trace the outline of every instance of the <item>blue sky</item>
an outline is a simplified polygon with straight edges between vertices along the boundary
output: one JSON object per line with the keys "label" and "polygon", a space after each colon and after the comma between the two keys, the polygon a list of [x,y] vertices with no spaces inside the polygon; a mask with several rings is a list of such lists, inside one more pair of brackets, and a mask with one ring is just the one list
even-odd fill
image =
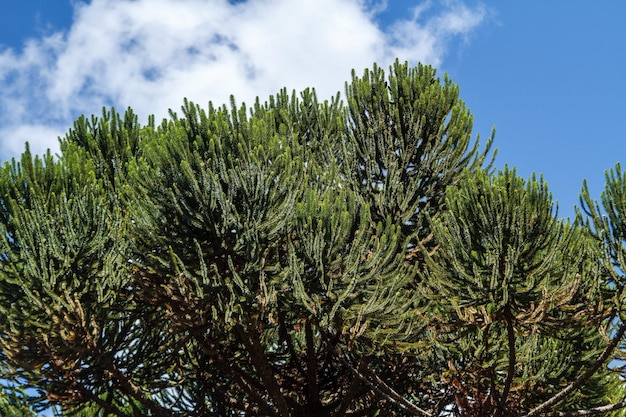
{"label": "blue sky", "polygon": [[37,152],[57,147],[57,137],[65,133],[79,114],[100,113],[101,106],[134,107],[144,123],[150,113],[164,118],[168,108],[179,109],[184,96],[204,105],[210,100],[221,105],[232,92],[239,101],[250,102],[257,94],[263,100],[283,86],[298,90],[312,85],[324,99],[341,90],[353,67],[359,72],[377,62],[386,68],[395,56],[415,64],[419,61],[432,64],[460,85],[461,96],[475,116],[475,132],[486,138],[496,125],[497,166],[515,166],[522,177],[542,173],[559,205],[561,216],[572,216],[584,178],[589,181],[593,195],[598,197],[604,182],[604,171],[624,159],[626,132],[622,127],[625,104],[626,27],[621,23],[626,15],[626,2],[608,0],[595,7],[589,2],[578,0],[541,2],[475,1],[271,0],[226,1],[222,0],[113,0],[73,1],[25,0],[5,6],[0,14],[0,159],[5,160],[20,153],[26,139]]}

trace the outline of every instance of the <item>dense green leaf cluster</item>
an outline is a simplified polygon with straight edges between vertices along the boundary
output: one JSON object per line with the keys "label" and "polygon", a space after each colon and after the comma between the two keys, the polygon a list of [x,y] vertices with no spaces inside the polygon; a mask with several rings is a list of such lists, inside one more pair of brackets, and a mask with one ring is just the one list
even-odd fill
{"label": "dense green leaf cluster", "polygon": [[[130,108],[122,118],[114,110],[90,119],[80,118],[61,143],[61,155],[32,156],[29,151],[0,169],[0,347],[7,407],[56,408],[62,415],[133,416],[441,416],[583,415],[577,412],[608,412],[624,407],[620,367],[610,360],[623,359],[626,215],[626,178],[618,168],[608,176],[602,203],[609,216],[584,192],[588,223],[559,220],[546,184],[540,179],[523,180],[510,168],[494,174],[488,162],[492,137],[482,146],[471,138],[472,118],[449,78],[439,79],[432,67],[395,63],[387,76],[377,65],[346,85],[346,98],[319,102],[313,90],[290,94],[285,89],[264,103],[203,108],[188,102],[167,120],[141,126]],[[16,383],[25,391],[11,391]]]}
{"label": "dense green leaf cluster", "polygon": [[[425,274],[429,289],[426,297],[433,300],[439,319],[435,320],[436,341],[444,343],[444,350],[451,359],[450,379],[472,368],[471,384],[462,380],[463,389],[484,400],[482,407],[507,407],[513,410],[527,410],[542,400],[547,400],[561,390],[561,382],[575,379],[591,358],[598,357],[603,349],[603,336],[598,330],[610,314],[606,306],[603,276],[596,261],[600,256],[594,241],[586,230],[557,218],[552,200],[545,183],[533,177],[526,181],[516,176],[515,171],[506,169],[496,175],[480,172],[463,180],[458,188],[448,190],[445,212],[432,222],[435,237],[440,246],[429,260]],[[619,384],[618,377],[605,370],[588,382],[594,389],[581,394],[588,405],[601,405],[612,384]],[[582,397],[573,395],[562,403],[562,408],[578,407]]]}

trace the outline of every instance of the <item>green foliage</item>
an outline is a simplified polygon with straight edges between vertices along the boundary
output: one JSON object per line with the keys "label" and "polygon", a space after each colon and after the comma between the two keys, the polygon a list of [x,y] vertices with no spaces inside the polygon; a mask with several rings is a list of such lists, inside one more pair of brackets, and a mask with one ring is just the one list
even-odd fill
{"label": "green foliage", "polygon": [[[586,226],[598,243],[601,253],[598,258],[602,265],[612,309],[611,313],[606,320],[606,331],[607,337],[611,337],[610,343],[606,350],[606,362],[610,359],[615,360],[609,366],[618,374],[623,375],[625,370],[623,362],[626,357],[626,345],[623,338],[626,331],[626,323],[624,311],[626,275],[626,173],[622,172],[619,162],[614,168],[605,173],[606,184],[599,203],[591,198],[585,181],[581,195],[582,212],[579,216],[586,215]],[[614,395],[624,395],[620,392]]]}
{"label": "green foliage", "polygon": [[496,176],[481,172],[469,177],[457,188],[450,188],[446,196],[447,210],[433,224],[434,233],[441,248],[435,252],[435,259],[428,273],[444,273],[446,278],[434,282],[436,292],[443,297],[448,298],[457,311],[470,324],[479,321],[488,323],[503,315],[506,308],[514,316],[524,315],[520,325],[545,331],[548,326],[561,326],[559,307],[570,303],[575,291],[593,298],[594,281],[586,278],[590,273],[584,269],[588,261],[584,255],[588,250],[583,231],[557,219],[552,200],[545,183],[534,178],[524,181],[507,168]]}
{"label": "green foliage", "polygon": [[401,227],[403,236],[412,238],[409,249],[416,245],[415,238],[424,239],[429,235],[429,225],[424,221],[427,214],[435,215],[441,208],[446,188],[457,183],[464,176],[464,170],[471,172],[481,166],[491,147],[493,134],[488,140],[483,151],[479,154],[478,139],[471,145],[472,115],[458,96],[459,90],[446,76],[442,84],[433,68],[421,65],[414,68],[396,61],[387,80],[381,68],[376,66],[359,78],[354,73],[351,83],[346,85],[349,116],[347,142],[343,147],[344,151],[342,163],[343,172],[359,196],[372,207],[374,221],[383,221],[388,218]]}
{"label": "green foliage", "polygon": [[586,183],[584,184],[581,198],[582,208],[588,217],[587,223],[595,238],[601,243],[605,256],[601,259],[605,260],[606,273],[610,275],[610,283],[614,290],[616,303],[620,306],[625,298],[626,276],[626,173],[622,172],[620,164],[616,164],[615,169],[605,172],[606,185],[601,197],[601,205],[591,199]]}
{"label": "green foliage", "polygon": [[[587,361],[600,355],[604,343],[599,328],[608,315],[603,298],[604,277],[594,260],[598,253],[586,230],[557,219],[553,202],[544,182],[535,178],[525,181],[515,175],[515,170],[506,169],[495,176],[480,172],[463,180],[457,188],[450,188],[446,196],[446,211],[432,223],[435,238],[440,246],[429,259],[424,278],[429,285],[424,296],[432,300],[434,343],[439,344],[450,362],[446,378],[457,381],[457,390],[482,400],[464,407],[484,414],[493,409],[511,413],[521,408],[528,410],[552,397],[561,389],[562,381],[572,381],[582,374]],[[574,409],[604,403],[607,391],[622,384],[606,371],[596,375],[580,396],[573,395],[560,405],[561,409]]]}
{"label": "green foliage", "polygon": [[4,386],[0,395],[0,411],[3,415],[17,417],[35,417],[36,414],[29,405],[26,399],[27,396],[24,391],[18,387],[12,386]]}
{"label": "green foliage", "polygon": [[290,95],[285,89],[263,103],[202,108],[185,100],[181,115],[170,111],[170,119],[141,126],[130,108],[123,117],[112,110],[92,119],[80,118],[61,143],[62,155],[35,157],[28,152],[0,169],[0,351],[4,382],[25,388],[14,396],[7,390],[5,409],[28,413],[28,403],[38,411],[55,405],[63,416],[280,416],[409,415],[512,416],[600,410],[606,403],[618,410],[624,392],[620,376],[605,366],[610,358],[621,359],[624,252],[624,182],[620,173],[610,176],[603,204],[613,210],[607,221],[596,215],[600,208],[587,197],[589,225],[560,221],[545,183],[533,177],[525,181],[508,169],[493,176],[488,162],[492,137],[482,146],[471,138],[472,116],[458,96],[458,87],[426,65],[413,68],[396,61],[387,76],[377,65],[346,85],[346,100],[318,101],[313,89]]}

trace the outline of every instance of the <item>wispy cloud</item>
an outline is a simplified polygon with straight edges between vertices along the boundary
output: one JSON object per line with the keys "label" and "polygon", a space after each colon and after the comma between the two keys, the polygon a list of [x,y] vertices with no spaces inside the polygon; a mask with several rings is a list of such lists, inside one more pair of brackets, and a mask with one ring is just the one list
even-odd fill
{"label": "wispy cloud", "polygon": [[422,3],[406,11],[406,16],[383,26],[377,17],[387,4],[383,1],[356,0],[251,0],[240,2],[221,0],[92,0],[89,4],[76,2],[73,24],[67,30],[29,41],[20,49],[0,51],[0,155],[2,159],[19,154],[28,140],[34,152],[40,153],[48,148],[57,149],[57,137],[64,134],[79,114],[99,114],[102,107],[114,105],[122,111],[129,105],[142,117],[152,114],[162,118],[169,108],[178,108],[184,97],[204,105],[210,100],[217,104],[227,103],[230,95],[249,103],[257,96],[263,100],[283,87],[298,90],[314,86],[321,98],[329,98],[342,88],[352,68],[360,71],[375,62],[387,66],[395,57],[415,63],[419,61],[439,66],[452,39],[466,36],[485,20],[485,10],[481,7],[470,7],[460,2]]}
{"label": "wispy cloud", "polygon": [[399,20],[390,26],[386,35],[387,42],[390,47],[390,55],[403,58],[405,60],[427,62],[435,66],[440,64],[444,56],[450,41],[456,37],[460,37],[466,40],[468,35],[484,20],[487,14],[486,6],[480,5],[472,9],[461,2],[445,1],[445,7],[435,9],[431,1],[427,1],[417,5],[411,10],[412,14],[408,19]]}

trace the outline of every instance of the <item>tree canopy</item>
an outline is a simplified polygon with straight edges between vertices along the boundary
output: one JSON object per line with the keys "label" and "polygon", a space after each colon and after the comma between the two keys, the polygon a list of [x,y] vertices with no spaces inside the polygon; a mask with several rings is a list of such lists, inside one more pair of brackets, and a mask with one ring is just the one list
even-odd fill
{"label": "tree canopy", "polygon": [[26,415],[52,407],[61,415],[137,417],[248,416],[529,416],[619,413],[626,405],[623,378],[626,270],[626,176],[618,165],[607,173],[607,186],[598,203],[583,186],[579,216],[573,221],[561,219],[543,178],[522,179],[514,169],[493,170],[492,134],[484,143],[472,138],[472,116],[459,96],[459,88],[446,76],[439,78],[432,67],[395,62],[386,74],[378,65],[347,82],[344,96],[320,102],[313,89],[290,94],[285,90],[253,105],[201,106],[185,101],[180,115],[172,110],[168,119],[141,125],[131,108],[122,116],[112,109],[97,117],[80,117],[61,142],[61,154],[32,155],[30,151],[0,168],[0,351],[5,410]]}

